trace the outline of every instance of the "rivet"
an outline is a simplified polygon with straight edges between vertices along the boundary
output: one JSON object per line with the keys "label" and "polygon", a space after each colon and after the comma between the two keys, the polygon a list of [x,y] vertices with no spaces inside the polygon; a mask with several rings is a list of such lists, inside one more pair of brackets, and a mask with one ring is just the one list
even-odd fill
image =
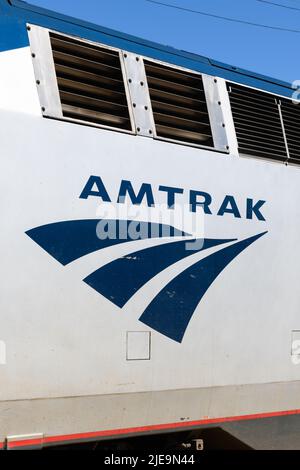
{"label": "rivet", "polygon": [[214,82],[217,83],[217,79],[214,79]]}
{"label": "rivet", "polygon": [[45,111],[45,107],[43,107],[41,108],[44,113]]}
{"label": "rivet", "polygon": [[149,132],[150,136],[152,134],[152,130],[150,128]]}
{"label": "rivet", "polygon": [[136,57],[136,61],[139,61],[139,57]]}
{"label": "rivet", "polygon": [[136,108],[136,103],[133,103],[133,107]]}
{"label": "rivet", "polygon": [[144,86],[144,82],[142,80],[140,83],[141,86]]}
{"label": "rivet", "polygon": [[146,106],[144,107],[146,111],[148,110],[148,106]]}
{"label": "rivet", "polygon": [[39,85],[40,84],[40,80],[36,80],[36,84]]}
{"label": "rivet", "polygon": [[127,58],[127,54],[124,54],[124,58]]}
{"label": "rivet", "polygon": [[129,79],[129,83],[132,83],[132,79]]}
{"label": "rivet", "polygon": [[29,26],[27,26],[27,30],[30,31],[31,29],[31,27]]}
{"label": "rivet", "polygon": [[222,127],[225,128],[225,123],[224,124],[223,122]]}
{"label": "rivet", "polygon": [[35,53],[33,53],[31,54],[34,59],[36,57]]}
{"label": "rivet", "polygon": [[228,150],[231,148],[227,145],[226,148]]}
{"label": "rivet", "polygon": [[139,131],[141,130],[138,126],[137,131],[137,132],[141,132]]}
{"label": "rivet", "polygon": [[221,101],[218,101],[218,105],[221,105]]}

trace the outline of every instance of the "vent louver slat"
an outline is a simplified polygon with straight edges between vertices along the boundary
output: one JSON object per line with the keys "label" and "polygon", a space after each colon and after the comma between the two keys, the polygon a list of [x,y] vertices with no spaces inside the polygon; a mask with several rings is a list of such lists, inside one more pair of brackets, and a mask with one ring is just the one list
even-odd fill
{"label": "vent louver slat", "polygon": [[231,83],[227,84],[230,98],[231,105],[240,154],[242,153],[254,156],[282,161],[286,161],[288,157],[282,124],[278,107],[278,102],[276,97],[270,94]]}
{"label": "vent louver slat", "polygon": [[150,96],[156,128],[156,132],[158,137],[194,144],[213,147],[213,141],[207,105],[201,76],[162,65],[145,61],[145,67]]}
{"label": "vent louver slat", "polygon": [[240,152],[250,155],[293,163],[300,163],[300,103],[296,104],[291,100],[235,84],[227,83],[238,142]]}
{"label": "vent louver slat", "polygon": [[281,99],[281,110],[284,124],[285,128],[286,137],[289,150],[290,161],[293,163],[300,163],[300,103],[297,104],[290,100],[285,99]]}
{"label": "vent louver slat", "polygon": [[75,78],[79,81],[92,85],[97,86],[100,84],[114,90],[118,91],[122,85],[122,81],[101,75],[90,72],[79,70],[81,69],[71,68],[67,66],[56,64],[56,71],[58,75],[64,77],[71,80]]}
{"label": "vent louver slat", "polygon": [[109,50],[75,39],[50,33],[50,38],[58,86],[62,108],[63,116],[93,124],[102,125],[131,131],[132,129],[119,53]]}
{"label": "vent louver slat", "polygon": [[237,95],[232,95],[234,96],[234,102],[238,105],[239,105],[244,108],[242,109],[247,109],[249,113],[259,114],[262,110],[263,111],[265,116],[266,115],[272,116],[278,115],[278,111],[277,107],[270,107],[270,102],[271,101],[267,102],[260,100],[256,100],[251,97],[252,98],[247,97],[247,101],[244,101],[246,97],[242,98],[235,96]]}
{"label": "vent louver slat", "polygon": [[270,130],[272,133],[272,141],[274,135],[278,136],[282,136],[282,131],[279,132],[277,127],[272,126],[270,123],[264,122],[264,125],[262,129],[262,127],[257,125],[257,123],[250,123],[245,119],[240,119],[242,126],[238,125],[238,124],[235,126],[237,131],[238,130],[241,132],[245,132],[248,136],[251,132],[253,135],[260,134],[261,134],[267,138],[266,130]]}
{"label": "vent louver slat", "polygon": [[272,139],[272,136],[265,135],[259,134],[256,131],[250,139],[249,134],[248,134],[241,130],[240,134],[242,138],[246,141],[251,143],[252,145],[256,145],[260,143],[262,144],[267,143],[269,147],[269,148],[274,147],[282,149],[281,148],[281,144],[280,144]]}
{"label": "vent louver slat", "polygon": [[171,111],[171,114],[180,117],[187,119],[199,121],[203,120],[204,122],[207,116],[205,112],[203,111],[194,110],[191,108],[186,108],[164,103],[161,100],[161,102],[153,100],[152,102],[152,106],[156,108],[156,112],[168,115]]}

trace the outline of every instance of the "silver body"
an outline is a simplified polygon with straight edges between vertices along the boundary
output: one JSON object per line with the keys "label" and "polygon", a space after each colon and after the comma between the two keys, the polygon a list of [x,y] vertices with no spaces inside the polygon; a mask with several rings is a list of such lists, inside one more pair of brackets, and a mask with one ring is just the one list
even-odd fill
{"label": "silver body", "polygon": [[[300,319],[299,168],[239,155],[224,79],[218,78],[218,91],[224,104],[223,118],[226,122],[226,138],[231,150],[222,153],[109,130],[46,118],[42,116],[30,48],[26,48],[0,53],[0,122],[1,168],[0,179],[2,228],[0,249],[1,253],[0,340],[5,350],[5,360],[0,366],[0,441],[9,444],[48,445],[76,440],[91,440],[138,433],[185,429],[233,420],[259,419],[300,410],[300,366],[292,347],[300,329]],[[137,189],[145,181],[152,185],[156,202],[165,205],[165,196],[156,189],[162,184],[182,188],[186,191],[179,199],[181,205],[188,204],[187,195],[190,189],[206,191],[213,195],[214,214],[204,218],[205,236],[245,239],[261,232],[269,232],[245,251],[228,266],[211,286],[194,315],[182,343],[174,342],[138,321],[141,312],[165,284],[191,263],[191,258],[179,262],[155,276],[121,310],[81,281],[91,271],[128,252],[126,244],[90,254],[63,268],[24,233],[31,228],[58,221],[95,218],[101,209],[99,198],[79,199],[80,194],[90,175],[100,175],[109,193],[115,201],[121,180],[130,180]],[[247,197],[266,201],[264,208],[265,221],[245,219],[245,201]],[[219,217],[216,212],[227,193],[234,196],[243,217],[238,219],[229,214]],[[148,358],[144,356],[143,345],[127,334],[144,332],[152,347]],[[156,245],[156,240],[135,241],[135,250]],[[196,253],[192,257],[196,262],[204,254]],[[147,121],[141,128],[148,129]]]}

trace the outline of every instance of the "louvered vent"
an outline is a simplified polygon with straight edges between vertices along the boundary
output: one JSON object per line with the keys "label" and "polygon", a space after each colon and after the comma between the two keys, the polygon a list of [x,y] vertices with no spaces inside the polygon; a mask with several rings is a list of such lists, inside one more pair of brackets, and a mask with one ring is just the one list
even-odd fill
{"label": "louvered vent", "polygon": [[52,33],[50,33],[50,37],[62,109],[63,116],[91,123],[127,130],[132,130],[130,119],[119,54],[114,51],[96,46],[82,41]]}
{"label": "louvered vent", "polygon": [[234,84],[228,84],[228,88],[235,127],[238,141],[239,151],[242,153],[259,157],[284,161],[287,159],[287,151],[285,142],[283,129],[278,106],[278,98],[270,94]]}
{"label": "louvered vent", "polygon": [[289,150],[289,161],[293,163],[300,163],[300,101],[297,105],[290,100],[281,98],[281,109],[284,125],[288,148]]}
{"label": "louvered vent", "polygon": [[212,147],[213,141],[205,95],[201,76],[162,65],[145,61],[145,65],[146,73],[156,128],[156,132],[159,137],[195,144]]}

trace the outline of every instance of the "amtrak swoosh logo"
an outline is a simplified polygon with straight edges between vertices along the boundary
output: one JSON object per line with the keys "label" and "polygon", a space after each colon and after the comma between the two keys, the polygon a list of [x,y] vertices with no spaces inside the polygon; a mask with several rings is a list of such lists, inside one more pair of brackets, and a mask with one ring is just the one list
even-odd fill
{"label": "amtrak swoosh logo", "polygon": [[[65,266],[82,257],[105,248],[123,243],[128,243],[128,254],[113,261],[101,267],[85,278],[84,282],[121,309],[149,280],[175,263],[196,253],[232,242],[230,246],[223,247],[199,261],[192,261],[190,266],[178,274],[157,294],[143,312],[139,319],[143,323],[167,337],[177,342],[181,343],[190,321],[198,305],[209,288],[223,270],[242,252],[260,238],[268,232],[264,232],[240,241],[236,239],[210,239],[196,240],[201,242],[198,249],[190,251],[186,249],[186,243],[194,240],[184,238],[190,235],[170,226],[146,222],[139,222],[143,236],[138,239],[148,239],[153,238],[153,233],[157,234],[158,238],[182,237],[182,240],[166,243],[134,252],[135,241],[127,238],[103,239],[98,238],[97,231],[98,219],[58,222],[38,227],[25,232],[28,236],[60,263]],[[121,224],[128,228],[133,221],[111,221],[117,224],[117,234]]]}

